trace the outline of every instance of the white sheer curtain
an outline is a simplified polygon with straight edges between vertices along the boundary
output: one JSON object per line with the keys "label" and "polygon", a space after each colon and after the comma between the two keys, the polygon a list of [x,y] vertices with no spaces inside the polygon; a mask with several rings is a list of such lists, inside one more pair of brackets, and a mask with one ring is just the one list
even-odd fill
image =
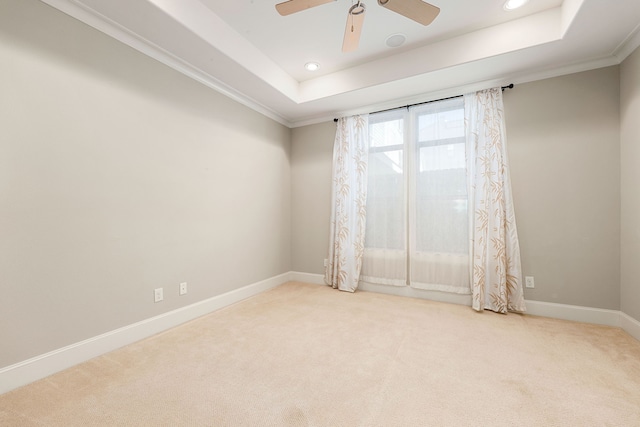
{"label": "white sheer curtain", "polygon": [[504,123],[504,112],[501,87],[464,95],[465,109],[465,123],[468,153],[468,170],[471,220],[470,227],[472,234],[472,284],[473,308],[479,311],[486,309],[502,313],[509,311],[525,312],[519,245],[513,206],[506,148],[506,135]]}
{"label": "white sheer curtain", "polygon": [[366,235],[361,280],[369,283],[404,286],[472,295],[474,310],[525,311],[519,249],[507,161],[505,130],[501,88],[495,88],[454,99],[372,115],[369,119],[370,137]]}
{"label": "white sheer curtain", "polygon": [[325,283],[342,291],[354,292],[357,288],[361,269],[364,246],[366,215],[367,177],[369,134],[368,116],[361,115],[338,119],[333,155],[333,168],[332,199],[328,264],[325,273]]}
{"label": "white sheer curtain", "polygon": [[370,115],[369,181],[367,203],[367,226],[361,280],[368,283],[401,286],[409,285],[415,288],[469,294],[469,248],[465,151],[464,108],[463,99],[459,98],[410,108]]}
{"label": "white sheer curtain", "polygon": [[370,143],[369,152],[366,231],[364,255],[361,276],[362,282],[399,286],[407,286],[407,253],[406,238],[407,230],[406,211],[406,167],[404,139],[406,131],[406,114],[402,109],[369,116]]}
{"label": "white sheer curtain", "polygon": [[409,248],[410,286],[421,289],[441,291],[464,294],[470,294],[469,269],[469,245],[465,149],[464,106],[462,97],[413,107],[411,111],[412,127],[416,134],[409,139],[409,146],[412,153],[409,183]]}

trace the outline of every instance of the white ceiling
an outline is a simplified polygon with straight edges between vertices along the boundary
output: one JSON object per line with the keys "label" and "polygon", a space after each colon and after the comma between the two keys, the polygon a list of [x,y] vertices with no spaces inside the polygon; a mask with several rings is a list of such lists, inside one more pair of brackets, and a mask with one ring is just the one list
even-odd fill
{"label": "white ceiling", "polygon": [[[531,0],[517,11],[504,11],[503,0],[432,0],[442,11],[432,24],[425,27],[378,5],[376,0],[364,0],[367,10],[359,48],[355,53],[341,53],[347,12],[353,0],[339,0],[285,17],[279,16],[274,7],[280,0],[41,0],[156,59],[288,126],[297,126],[341,116],[429,100],[498,85],[523,82],[619,63],[640,44],[640,0]],[[388,48],[385,43],[387,36],[403,33],[408,39],[400,48]],[[311,60],[320,63],[321,69],[311,73],[302,66]]]}

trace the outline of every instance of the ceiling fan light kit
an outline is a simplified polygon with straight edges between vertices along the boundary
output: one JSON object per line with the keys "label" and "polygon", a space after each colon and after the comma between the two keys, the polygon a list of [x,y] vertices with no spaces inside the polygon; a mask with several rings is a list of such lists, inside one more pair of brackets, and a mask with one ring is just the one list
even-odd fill
{"label": "ceiling fan light kit", "polygon": [[[420,0],[378,0],[379,5],[425,26],[431,24],[441,11],[438,7]],[[361,32],[363,27],[366,9],[365,4],[358,0],[348,11],[347,22],[343,42],[342,52],[351,52],[356,50],[358,46]],[[276,9],[280,15],[285,16],[337,0],[289,0],[275,5]]]}

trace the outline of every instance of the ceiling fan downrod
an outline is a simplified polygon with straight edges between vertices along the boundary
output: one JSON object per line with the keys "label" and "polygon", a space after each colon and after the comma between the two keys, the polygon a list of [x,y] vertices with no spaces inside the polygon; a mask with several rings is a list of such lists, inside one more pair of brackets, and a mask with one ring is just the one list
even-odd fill
{"label": "ceiling fan downrod", "polygon": [[363,14],[366,10],[366,5],[360,1],[359,0],[356,4],[352,5],[350,9],[349,10],[349,15],[355,16]]}

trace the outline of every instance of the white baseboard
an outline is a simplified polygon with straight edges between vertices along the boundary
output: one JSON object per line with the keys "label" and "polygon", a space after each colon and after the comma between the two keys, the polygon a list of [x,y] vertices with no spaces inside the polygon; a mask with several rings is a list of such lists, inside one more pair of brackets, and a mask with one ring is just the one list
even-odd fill
{"label": "white baseboard", "polygon": [[617,310],[612,310],[570,305],[529,300],[526,301],[527,314],[558,319],[618,327],[622,327],[620,319],[621,312]]}
{"label": "white baseboard", "polygon": [[[164,314],[138,322],[0,369],[0,394],[4,393],[48,376],[124,346],[138,341],[268,290],[290,281],[295,281],[320,285],[324,285],[324,275],[296,272],[288,272]],[[619,327],[640,341],[640,322],[624,313],[619,311],[526,300],[527,314]],[[365,284],[360,289],[367,291],[434,300],[449,303],[470,305],[470,296],[418,290],[408,287],[401,287]]]}
{"label": "white baseboard", "polygon": [[291,273],[285,273],[181,308],[180,308],[85,340],[0,369],[0,394],[4,393],[48,376],[93,358],[161,332],[245,299],[290,281]]}
{"label": "white baseboard", "polygon": [[633,318],[625,313],[621,312],[620,314],[621,324],[622,329],[626,331],[630,335],[636,339],[640,341],[640,321]]}
{"label": "white baseboard", "polygon": [[[588,307],[529,300],[526,300],[527,314],[558,319],[618,327],[622,329],[640,342],[640,321],[635,319],[620,311]],[[361,282],[358,289],[369,292],[375,292],[399,296],[418,298],[461,305],[471,305],[471,297],[467,295],[461,295],[449,293],[416,289],[406,286],[401,287],[371,284]],[[290,272],[290,280],[312,284],[324,285],[324,275],[299,272]]]}
{"label": "white baseboard", "polygon": [[[527,314],[566,320],[610,326],[619,327],[635,338],[640,341],[640,321],[635,319],[620,311],[537,301],[531,300],[526,300]],[[405,286],[401,287],[360,283],[359,290],[383,293],[393,295],[427,299],[442,302],[463,305],[471,305],[471,296],[432,291],[425,291]],[[324,284],[324,275],[316,274],[297,272],[291,272],[291,280],[314,284]]]}
{"label": "white baseboard", "polygon": [[423,299],[440,302],[461,305],[471,306],[471,295],[418,289],[408,286],[401,286],[383,285],[360,282],[358,289],[368,292],[377,292],[392,295]]}
{"label": "white baseboard", "polygon": [[325,285],[324,279],[324,275],[320,274],[316,274],[299,272],[290,272],[290,280],[300,282],[312,284]]}
{"label": "white baseboard", "polygon": [[[610,326],[621,327],[621,311],[586,307],[527,300],[525,302],[527,310],[526,314],[552,318],[604,325]],[[462,295],[451,293],[415,289],[408,286],[399,287],[361,283],[359,289],[366,291],[377,292],[394,295],[426,299],[441,302],[462,305],[471,306],[472,301],[470,295]]]}

